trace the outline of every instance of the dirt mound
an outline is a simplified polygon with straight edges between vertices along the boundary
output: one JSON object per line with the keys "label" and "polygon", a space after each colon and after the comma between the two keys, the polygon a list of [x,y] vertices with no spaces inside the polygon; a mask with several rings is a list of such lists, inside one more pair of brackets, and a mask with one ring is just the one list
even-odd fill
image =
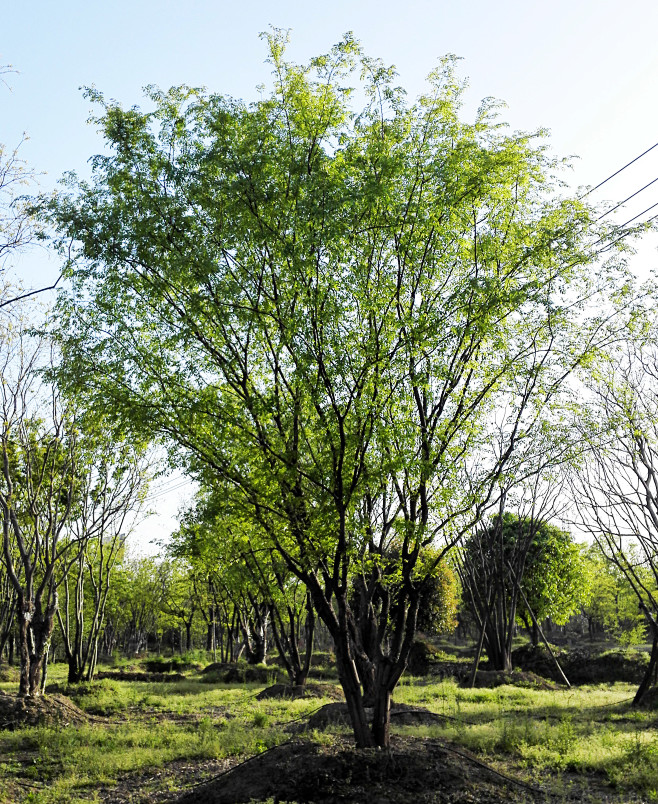
{"label": "dirt mound", "polygon": [[242,665],[233,663],[212,663],[201,671],[203,683],[243,683],[247,682],[266,683],[282,679],[284,676],[278,668],[274,667]]}
{"label": "dirt mound", "polygon": [[305,698],[318,698],[329,697],[335,700],[340,700],[344,697],[341,688],[335,685],[315,683],[308,683],[304,685],[297,685],[293,686],[285,684],[275,684],[265,689],[256,696],[257,700],[262,700],[274,698],[292,699]]}
{"label": "dirt mound", "polygon": [[526,672],[518,670],[511,672],[479,670],[476,676],[475,683],[475,687],[480,688],[493,688],[504,685],[511,685],[520,687],[544,690],[557,690],[561,687],[555,682],[531,672]]}
{"label": "dirt mound", "polygon": [[18,668],[10,665],[0,664],[0,682],[14,682],[18,683],[20,678],[20,674]]}
{"label": "dirt mound", "polygon": [[[649,658],[647,653],[630,650],[615,650],[602,653],[582,648],[566,650],[553,647],[553,651],[557,656],[564,673],[572,684],[581,684],[623,682],[639,683],[643,678]],[[536,647],[525,645],[513,651],[512,658],[514,666],[556,681],[560,680],[555,664],[545,647],[541,645]]]}
{"label": "dirt mound", "polygon": [[330,747],[297,741],[284,744],[265,752],[230,770],[208,783],[201,785],[177,800],[179,804],[233,804],[271,799],[288,802],[340,802],[355,804],[365,802],[395,804],[423,804],[433,802],[443,804],[498,804],[504,802],[537,802],[546,800],[543,795],[503,778],[462,749],[455,750],[437,740],[416,740],[395,738],[390,751],[356,749],[345,742]]}
{"label": "dirt mound", "polygon": [[[431,725],[446,722],[443,717],[421,707],[391,703],[391,722],[395,725]],[[306,727],[311,730],[323,730],[330,726],[337,725],[350,725],[349,715],[346,703],[331,703],[324,706],[310,717]],[[366,714],[372,717],[372,709],[366,708]]]}
{"label": "dirt mound", "polygon": [[61,726],[72,724],[78,725],[88,722],[88,716],[73,703],[70,699],[58,694],[46,695],[33,698],[27,698],[0,692],[0,729],[13,730],[28,726],[57,724]]}
{"label": "dirt mound", "polygon": [[96,678],[100,680],[105,679],[127,681],[156,682],[176,682],[185,680],[185,675],[178,673],[157,673],[118,671],[109,671],[105,672],[100,672],[96,674]]}
{"label": "dirt mound", "polygon": [[413,676],[430,675],[441,679],[454,678],[458,681],[464,681],[469,676],[469,663],[448,657],[428,641],[423,639],[419,639],[413,642],[407,665],[407,672]]}
{"label": "dirt mound", "polygon": [[146,660],[144,663],[146,670],[153,673],[168,673],[177,672],[185,670],[200,670],[200,665],[174,658],[172,659],[156,659]]}

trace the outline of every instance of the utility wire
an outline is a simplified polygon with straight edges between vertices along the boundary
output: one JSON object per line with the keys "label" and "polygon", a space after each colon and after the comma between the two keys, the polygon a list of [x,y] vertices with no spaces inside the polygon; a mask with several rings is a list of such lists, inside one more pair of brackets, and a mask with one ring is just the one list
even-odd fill
{"label": "utility wire", "polygon": [[579,200],[586,197],[593,192],[605,184],[610,180],[621,173],[624,170],[658,146],[658,143],[656,143],[611,175],[585,193]]}
{"label": "utility wire", "polygon": [[144,502],[147,502],[174,492],[192,484],[193,481],[189,480],[186,480],[178,485],[162,490],[150,495],[145,498]]}
{"label": "utility wire", "polygon": [[658,177],[653,180],[647,184],[615,206],[608,210],[596,219],[598,221],[605,217],[609,214],[617,209],[643,191],[658,181]]}
{"label": "utility wire", "polygon": [[[658,201],[656,203],[644,210],[643,211],[627,221],[623,225],[622,223],[622,228],[626,226],[652,209],[658,206]],[[646,223],[655,218],[655,216],[644,222]]]}

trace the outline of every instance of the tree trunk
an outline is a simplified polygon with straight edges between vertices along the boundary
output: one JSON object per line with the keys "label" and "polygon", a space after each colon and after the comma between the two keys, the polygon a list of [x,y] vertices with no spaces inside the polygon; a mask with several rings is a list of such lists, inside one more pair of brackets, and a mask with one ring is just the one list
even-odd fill
{"label": "tree trunk", "polygon": [[359,681],[354,663],[351,659],[346,645],[342,644],[343,640],[339,639],[335,641],[336,653],[336,664],[340,682],[344,693],[357,747],[374,747],[374,739],[368,724]]}
{"label": "tree trunk", "polygon": [[373,711],[372,726],[372,732],[374,743],[379,747],[388,747],[390,744],[390,715],[391,691],[386,687],[389,685],[381,685],[376,692]]}
{"label": "tree trunk", "polygon": [[652,678],[654,672],[658,666],[658,632],[654,632],[652,648],[649,662],[643,678],[633,699],[633,706],[637,706],[641,704],[644,697],[651,686]]}
{"label": "tree trunk", "polygon": [[24,603],[19,607],[18,622],[18,641],[20,665],[19,696],[30,696],[30,664],[31,660],[30,641],[30,625],[33,614],[33,604],[28,604]]}

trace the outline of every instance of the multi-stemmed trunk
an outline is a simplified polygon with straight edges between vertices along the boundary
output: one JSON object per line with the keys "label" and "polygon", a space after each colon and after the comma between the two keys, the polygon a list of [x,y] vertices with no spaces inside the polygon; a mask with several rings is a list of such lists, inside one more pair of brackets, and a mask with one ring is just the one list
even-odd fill
{"label": "multi-stemmed trunk", "polygon": [[269,608],[267,604],[250,601],[249,611],[241,612],[240,617],[240,627],[243,635],[245,652],[248,664],[255,665],[265,663],[267,654],[267,633],[269,617]]}
{"label": "multi-stemmed trunk", "polygon": [[54,627],[54,619],[57,606],[57,593],[52,589],[44,611],[41,600],[34,601],[27,599],[19,600],[18,615],[18,624],[20,663],[19,695],[26,697],[36,697],[42,694],[42,685],[51,637]]}
{"label": "multi-stemmed trunk", "polygon": [[390,718],[391,696],[405,668],[415,633],[418,602],[418,590],[399,601],[392,629],[388,629],[388,617],[390,613],[387,607],[376,612],[371,599],[367,602],[368,616],[358,616],[351,606],[346,594],[342,589],[334,597],[333,606],[315,575],[308,575],[306,583],[311,592],[317,613],[327,627],[334,642],[338,675],[344,693],[357,747],[388,747],[390,743]]}
{"label": "multi-stemmed trunk", "polygon": [[[285,612],[287,616],[285,620],[277,606],[271,605],[271,617],[272,631],[276,646],[290,680],[292,686],[301,686],[306,683],[310,669],[313,648],[315,625],[315,616],[310,595],[307,592],[303,612],[298,612],[293,605],[288,605]],[[301,618],[304,613],[304,640],[303,659],[300,647],[301,627]]]}

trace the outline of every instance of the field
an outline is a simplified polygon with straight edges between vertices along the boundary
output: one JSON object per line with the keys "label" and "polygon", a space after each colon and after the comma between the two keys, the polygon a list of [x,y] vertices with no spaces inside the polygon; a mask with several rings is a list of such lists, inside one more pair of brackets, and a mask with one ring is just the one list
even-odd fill
{"label": "field", "polygon": [[[622,683],[553,689],[508,684],[492,689],[464,689],[451,679],[405,676],[394,697],[396,704],[409,707],[394,710],[392,720],[393,746],[391,752],[353,752],[349,728],[342,722],[318,722],[320,708],[341,696],[328,667],[311,686],[315,696],[294,700],[275,698],[260,700],[256,696],[278,678],[275,668],[260,668],[260,682],[222,683],[190,666],[178,680],[151,681],[104,678],[89,685],[66,686],[64,665],[53,665],[49,672],[50,689],[65,694],[84,714],[73,708],[53,723],[18,727],[5,719],[0,736],[1,803],[30,802],[174,802],[185,796],[185,802],[310,800],[325,801],[550,801],[625,802],[658,800],[658,720],[654,711],[629,707],[636,685]],[[0,705],[17,689],[12,669],[2,668]],[[124,678],[145,668],[137,663],[121,668]]]}

